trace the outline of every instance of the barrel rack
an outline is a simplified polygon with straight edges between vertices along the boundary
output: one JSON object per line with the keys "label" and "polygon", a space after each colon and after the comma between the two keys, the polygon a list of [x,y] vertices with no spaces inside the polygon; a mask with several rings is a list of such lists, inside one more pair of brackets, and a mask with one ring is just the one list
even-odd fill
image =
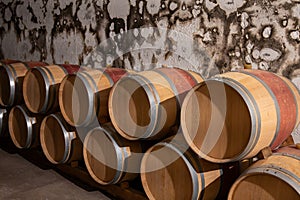
{"label": "barrel rack", "polygon": [[10,138],[0,138],[0,148],[8,153],[13,154],[18,154],[27,160],[41,169],[46,170],[53,170],[76,185],[88,191],[100,191],[112,199],[123,200],[127,199],[138,200],[148,200],[141,186],[140,180],[138,179],[132,182],[125,182],[118,184],[113,185],[103,186],[97,183],[92,179],[82,163],[76,161],[69,164],[65,164],[55,165],[49,162],[45,156],[40,148],[37,148],[25,150],[21,150],[15,147],[13,143]]}

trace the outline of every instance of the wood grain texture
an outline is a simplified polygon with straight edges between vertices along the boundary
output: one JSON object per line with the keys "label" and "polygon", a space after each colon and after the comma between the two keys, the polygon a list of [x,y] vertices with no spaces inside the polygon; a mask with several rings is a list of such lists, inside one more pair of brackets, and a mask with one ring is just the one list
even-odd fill
{"label": "wood grain texture", "polygon": [[47,158],[51,163],[56,164],[70,163],[76,161],[82,161],[83,157],[82,153],[83,145],[81,139],[78,134],[75,128],[67,124],[60,113],[56,113],[48,116],[44,118],[42,122],[41,121],[40,136],[41,146],[44,153]]}
{"label": "wood grain texture", "polygon": [[108,108],[108,99],[109,93],[114,83],[122,77],[127,75],[127,71],[123,69],[113,68],[107,68],[103,70],[83,68],[83,70],[81,70],[75,75],[69,75],[65,77],[59,89],[59,103],[61,111],[63,115],[67,122],[73,126],[85,126],[93,122],[97,118],[100,123],[104,123],[109,121]]}
{"label": "wood grain texture", "polygon": [[97,128],[90,131],[86,137],[84,143],[84,147],[83,151],[84,159],[88,171],[93,179],[97,182],[102,185],[109,185],[131,180],[135,179],[138,175],[139,170],[140,162],[141,145],[137,142],[128,141],[124,139],[118,135],[110,124],[106,124],[101,128]]}
{"label": "wood grain texture", "polygon": [[39,137],[40,125],[43,118],[43,117],[44,116],[31,113],[24,105],[22,106],[17,106],[13,108],[12,109],[9,114],[8,125],[11,138],[16,147],[20,148],[21,149],[25,149],[37,147],[40,145]]}
{"label": "wood grain texture", "polygon": [[193,74],[183,70],[175,68],[156,68],[158,69],[140,72],[131,76],[121,79],[113,88],[109,100],[109,111],[112,122],[120,134],[124,137],[131,140],[146,139],[156,139],[165,137],[173,126],[178,125],[178,119],[180,108],[180,103],[190,89],[199,81],[203,80],[199,74]]}
{"label": "wood grain texture", "polygon": [[[298,92],[294,93],[284,81],[279,77],[269,72],[257,71],[246,72],[231,72],[225,73],[203,83],[194,88],[188,95],[183,105],[181,117],[183,132],[192,148],[200,155],[209,160],[215,162],[226,162],[230,160],[238,160],[242,158],[249,158],[256,155],[259,151],[265,147],[270,146],[274,149],[280,145],[291,133],[297,123],[297,108],[298,103],[296,99]],[[278,83],[273,87],[272,82]],[[266,78],[266,82],[262,81]]]}
{"label": "wood grain texture", "polygon": [[282,142],[291,134],[296,124],[298,124],[297,119],[297,104],[295,96],[293,92],[290,88],[289,85],[278,76],[274,74],[259,70],[245,70],[246,73],[249,73],[254,75],[263,81],[275,96],[277,102],[279,107],[279,115],[280,121],[279,130],[277,130],[277,134],[276,139],[272,142],[271,147],[273,149],[279,147]]}
{"label": "wood grain texture", "polygon": [[42,66],[46,66],[47,64],[48,63],[40,62],[17,62],[19,63],[14,63],[4,66],[0,68],[0,104],[3,106],[12,106],[18,104],[22,104],[24,101],[22,93],[23,81],[25,75],[30,67]]}
{"label": "wood grain texture", "polygon": [[41,113],[45,114],[51,112],[55,112],[59,109],[58,96],[58,92],[59,86],[63,79],[67,74],[63,68],[58,65],[51,65],[40,68],[34,68],[29,70],[26,74],[24,79],[23,90],[23,95],[26,105],[31,112],[36,113]]}
{"label": "wood grain texture", "polygon": [[181,139],[178,138],[174,139],[169,139],[155,145],[146,152],[143,158],[141,168],[141,178],[144,189],[149,199],[153,200],[174,199],[221,199],[226,198],[229,189],[228,187],[238,175],[238,166],[232,163],[227,166],[209,162],[199,157],[190,149],[186,149]]}
{"label": "wood grain texture", "polygon": [[[300,174],[298,169],[300,165],[299,155],[299,150],[295,149],[295,147],[285,147],[278,150],[278,152],[264,160],[261,160],[252,165],[234,184],[231,189],[229,194],[228,199],[232,200],[235,199],[247,198],[252,199],[281,199],[285,198],[292,199],[298,199],[300,194],[299,187],[299,178]],[[299,157],[293,157],[293,155],[297,156]]]}

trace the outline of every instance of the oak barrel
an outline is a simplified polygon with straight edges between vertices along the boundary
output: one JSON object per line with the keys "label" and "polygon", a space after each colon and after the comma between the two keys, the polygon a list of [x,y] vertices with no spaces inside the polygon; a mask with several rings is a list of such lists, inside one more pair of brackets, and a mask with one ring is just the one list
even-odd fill
{"label": "oak barrel", "polygon": [[39,130],[40,126],[43,116],[34,114],[29,111],[24,105],[22,106],[19,105],[12,108],[9,114],[8,125],[11,138],[16,147],[17,147],[21,149],[26,149],[39,146],[40,145],[39,138]]}
{"label": "oak barrel", "polygon": [[83,149],[84,160],[89,173],[94,180],[100,184],[104,185],[113,184],[125,181],[132,180],[138,176],[141,159],[141,147],[140,143],[126,140],[118,135],[112,126],[105,123],[102,128],[98,127],[90,131],[86,137],[84,141],[84,151]]}
{"label": "oak barrel", "polygon": [[300,151],[294,147],[283,147],[271,156],[264,160],[260,160],[254,164],[242,174],[239,178],[233,185],[229,193],[228,200],[253,199],[300,199]]}
{"label": "oak barrel", "polygon": [[122,78],[116,83],[111,92],[109,99],[109,112],[111,120],[116,129],[120,135],[129,140],[148,139],[156,139],[161,138],[168,134],[170,130],[173,126],[178,125],[178,117],[182,100],[188,91],[195,85],[203,80],[200,75],[191,71],[187,71],[176,68],[159,68],[154,70],[145,71]]}
{"label": "oak barrel", "polygon": [[182,107],[181,120],[181,124],[184,135],[191,147],[197,154],[210,161],[220,163],[240,160],[244,158],[249,158],[255,156],[259,151],[265,147],[270,146],[275,150],[290,135],[299,122],[299,111],[300,107],[299,92],[295,86],[288,80],[270,72],[255,70],[245,70],[237,72],[229,72],[210,79],[205,82],[198,85],[187,95]]}
{"label": "oak barrel", "polygon": [[59,103],[61,111],[65,119],[70,125],[75,126],[86,126],[95,120],[94,119],[98,117],[99,122],[104,123],[109,121],[108,108],[107,102],[109,93],[112,87],[120,78],[128,73],[125,69],[115,68],[107,68],[103,69],[86,69],[76,74],[72,74],[65,77],[59,89]]}
{"label": "oak barrel", "polygon": [[79,161],[83,159],[82,152],[82,146],[83,148],[82,142],[78,135],[75,128],[67,124],[60,113],[55,113],[57,114],[52,114],[44,118],[41,124],[40,133],[40,138],[42,150],[49,161],[54,164],[58,164],[69,163],[73,161]]}
{"label": "oak barrel", "polygon": [[26,74],[24,79],[23,90],[23,94],[26,105],[31,112],[36,113],[41,113],[45,114],[46,113],[58,111],[59,107],[58,98],[58,92],[59,86],[63,79],[67,74],[72,74],[78,71],[81,68],[77,65],[62,64],[60,65],[51,65],[43,67],[38,67],[30,69]]}
{"label": "oak barrel", "polygon": [[19,62],[17,63],[7,64],[0,67],[0,105],[5,106],[12,106],[14,105],[23,103],[23,99],[22,90],[23,80],[26,73],[30,68],[43,66],[47,65],[46,63],[42,62]]}
{"label": "oak barrel", "polygon": [[144,155],[141,166],[141,178],[143,187],[147,195],[150,200],[179,200],[183,199],[187,200],[206,199],[225,199],[228,193],[230,186],[239,175],[238,163],[231,163],[227,165],[222,165],[206,161],[198,156],[182,142],[182,140],[173,139],[171,140],[168,139],[151,147]]}

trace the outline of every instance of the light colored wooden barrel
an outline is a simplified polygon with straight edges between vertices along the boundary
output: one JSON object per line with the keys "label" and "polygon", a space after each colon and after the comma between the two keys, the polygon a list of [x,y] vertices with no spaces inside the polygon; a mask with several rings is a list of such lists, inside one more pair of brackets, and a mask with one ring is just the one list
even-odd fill
{"label": "light colored wooden barrel", "polygon": [[125,77],[116,83],[111,92],[109,100],[109,112],[111,120],[117,131],[125,138],[130,140],[147,139],[156,139],[164,137],[177,122],[181,103],[183,98],[192,87],[203,80],[199,74],[192,72],[176,68],[161,68],[142,72]]}
{"label": "light colored wooden barrel", "polygon": [[86,69],[83,71],[76,73],[78,74],[69,75],[63,80],[59,90],[59,103],[61,111],[65,119],[70,125],[75,126],[86,126],[90,124],[97,116],[100,123],[104,123],[109,121],[108,108],[107,104],[109,93],[112,87],[120,78],[128,73],[125,69],[115,68],[107,68],[102,70],[98,69]]}
{"label": "light colored wooden barrel", "polygon": [[75,128],[67,124],[60,113],[52,114],[44,118],[41,124],[40,133],[40,138],[42,150],[49,161],[54,164],[58,164],[69,163],[73,161],[79,161],[83,159],[82,152],[82,146],[83,148],[82,142],[78,135]]}
{"label": "light colored wooden barrel", "polygon": [[0,135],[1,137],[6,135],[7,131],[8,116],[8,112],[7,109],[1,108],[0,109]]}
{"label": "light colored wooden barrel", "polygon": [[12,106],[17,104],[21,104],[23,102],[22,87],[24,77],[29,68],[35,67],[44,66],[48,64],[41,62],[20,62],[18,63],[7,64],[0,68],[0,105],[5,106]]}
{"label": "light colored wooden barrel", "polygon": [[228,198],[229,200],[252,199],[300,199],[300,151],[293,147],[284,147],[274,154],[265,160],[261,160],[257,162],[244,172],[240,177],[233,185],[229,193]]}
{"label": "light colored wooden barrel", "polygon": [[9,125],[9,132],[12,140],[16,147],[20,148],[21,149],[26,149],[35,147],[39,146],[40,142],[39,141],[39,130],[41,122],[43,117],[39,115],[33,114],[24,106],[19,105],[12,108],[9,114],[8,127]]}
{"label": "light colored wooden barrel", "polygon": [[209,162],[196,155],[192,150],[187,148],[187,145],[182,145],[183,143],[173,139],[172,141],[166,140],[155,145],[146,152],[142,160],[141,169],[141,178],[143,187],[149,199],[154,200],[179,200],[183,199],[187,200],[202,199],[224,199],[228,193],[230,186],[238,175],[238,164],[231,164],[227,166]]}
{"label": "light colored wooden barrel", "polygon": [[[244,158],[249,158],[255,156],[259,151],[265,147],[270,146],[274,149],[277,147],[288,137],[299,122],[299,92],[291,88],[287,81],[276,75],[269,72],[254,70],[247,70],[243,71],[226,73],[215,77],[195,87],[187,96],[182,107],[181,120],[181,124],[184,135],[191,147],[197,154],[210,161],[220,163],[240,160]],[[277,84],[271,86],[271,81]]]}
{"label": "light colored wooden barrel", "polygon": [[65,76],[70,73],[73,73],[79,70],[79,66],[73,65],[49,65],[49,66],[33,68],[28,71],[24,79],[23,90],[23,94],[26,105],[31,112],[36,113],[43,113],[43,114],[51,112],[52,113],[59,109],[58,96],[58,92],[59,86]]}
{"label": "light colored wooden barrel", "polygon": [[89,132],[84,141],[84,151],[83,149],[84,160],[89,173],[94,180],[100,184],[105,185],[111,184],[115,184],[121,182],[135,179],[138,175],[141,159],[141,152],[142,152],[140,143],[136,142],[128,141],[120,137],[112,127],[113,126],[105,124],[102,129],[99,127],[94,129]]}

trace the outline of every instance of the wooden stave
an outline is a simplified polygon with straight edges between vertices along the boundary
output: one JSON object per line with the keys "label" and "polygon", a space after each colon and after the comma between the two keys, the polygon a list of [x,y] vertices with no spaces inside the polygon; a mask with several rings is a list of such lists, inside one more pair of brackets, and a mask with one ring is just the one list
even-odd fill
{"label": "wooden stave", "polygon": [[[50,65],[43,67],[37,68],[33,68],[28,71],[24,79],[24,82],[23,87],[25,103],[29,110],[34,113],[40,113],[45,114],[51,112],[55,112],[59,109],[57,93],[58,93],[58,87],[62,81],[65,76],[69,73],[73,73],[79,70],[79,66],[77,65],[68,65],[62,64],[60,65]],[[34,72],[35,70],[37,71],[39,75],[42,79],[45,86],[44,91],[45,89],[45,95],[44,102],[42,99],[41,102],[42,105],[39,105],[39,108],[35,108],[31,105],[31,101],[27,96],[27,82],[30,81],[28,77],[29,77],[29,74]]]}
{"label": "wooden stave", "polygon": [[[247,178],[254,176],[266,175],[279,179],[291,187],[295,191],[300,195],[300,190],[299,186],[300,182],[300,170],[297,171],[297,167],[300,163],[300,151],[295,148],[296,147],[291,147],[287,146],[287,147],[280,148],[276,150],[274,154],[264,160],[260,160],[255,163],[242,173],[232,186],[229,192],[228,200],[232,200],[236,199],[234,197],[236,190],[243,181],[247,180]],[[290,164],[294,162],[296,166]],[[259,191],[257,191],[252,194],[255,194]]]}
{"label": "wooden stave", "polygon": [[[212,162],[221,163],[236,161],[246,158],[249,158],[254,156],[263,148],[271,144],[272,140],[266,141],[262,141],[259,134],[262,128],[261,119],[266,118],[266,114],[259,108],[263,107],[254,100],[253,94],[249,93],[247,88],[243,85],[237,81],[232,79],[233,78],[226,76],[230,73],[226,73],[215,77],[207,81],[219,81],[229,85],[235,89],[243,98],[248,106],[250,113],[252,125],[251,138],[252,138],[247,146],[243,152],[239,155],[233,158],[224,159],[218,158],[213,158],[204,153],[202,153],[199,149],[193,142],[189,136],[188,131],[184,124],[182,123],[182,127],[184,135],[191,147],[197,154],[206,159]],[[242,78],[235,73],[237,73],[240,75],[247,76],[254,81],[259,84],[263,86],[261,82],[246,74],[241,74],[237,72],[230,72],[231,74],[237,76],[235,77]],[[275,131],[278,126],[276,120],[274,124],[269,130],[269,134],[273,132],[275,136]],[[201,85],[200,83],[198,86],[194,87],[192,91],[188,94],[186,100],[192,96],[192,92],[198,89]],[[277,106],[275,101],[272,109],[274,113],[279,113],[278,108],[278,104]],[[269,94],[268,88],[263,87],[264,93]],[[184,114],[182,114],[181,119],[182,122],[186,121]],[[271,95],[267,95],[270,101],[274,101]],[[187,100],[183,106],[183,111],[187,103]],[[255,91],[257,96],[259,92]],[[259,145],[256,144],[259,142]]]}
{"label": "wooden stave", "polygon": [[0,60],[0,67],[6,65],[21,62],[19,60],[7,59],[2,59],[4,60]]}
{"label": "wooden stave", "polygon": [[[65,77],[59,89],[59,105],[62,113],[65,119],[70,125],[79,127],[83,127],[87,126],[94,121],[94,118],[98,117],[98,121],[102,124],[107,123],[109,120],[108,110],[102,107],[107,107],[107,103],[101,104],[101,100],[104,98],[107,98],[105,92],[108,91],[108,93],[116,81],[118,81],[120,77],[128,75],[128,70],[116,68],[96,69],[89,69],[85,68],[85,70],[79,72],[74,75],[69,75]],[[63,97],[64,89],[63,89],[66,82],[72,77],[79,78],[83,83],[87,92],[89,100],[88,113],[83,122],[75,123],[73,119],[66,113],[64,103]]]}
{"label": "wooden stave", "polygon": [[[14,107],[10,110],[8,121],[9,134],[15,146],[20,149],[27,149],[37,147],[40,145],[39,140],[39,130],[40,126],[43,116],[32,113],[24,106],[26,105],[18,105]],[[19,141],[18,142],[15,136],[15,133],[13,133],[13,127],[14,127],[20,124],[19,121],[17,124],[13,124],[13,115],[12,115],[15,109],[16,109],[20,110],[26,122],[27,126],[22,129],[27,131],[27,136],[25,145],[22,146]]]}
{"label": "wooden stave", "polygon": [[[85,164],[88,171],[91,177],[98,183],[102,185],[107,185],[116,184],[121,182],[128,181],[135,179],[138,175],[137,173],[125,172],[123,169],[127,167],[127,163],[130,162],[131,153],[142,153],[142,148],[140,143],[130,141],[126,140],[118,135],[116,131],[110,123],[106,123],[101,127],[97,127],[91,130],[87,135],[84,140],[83,155]],[[103,134],[107,136],[112,143],[115,148],[118,168],[114,176],[114,178],[109,181],[105,181],[100,179],[93,171],[93,169],[90,164],[88,156],[90,154],[87,149],[87,144],[90,139],[90,135],[95,131],[102,131]],[[134,160],[139,158],[135,157]]]}
{"label": "wooden stave", "polygon": [[[141,178],[144,189],[149,199],[155,199],[155,198],[149,188],[148,185],[145,173],[145,165],[147,157],[147,153],[152,151],[155,148],[160,146],[163,148],[168,148],[175,152],[183,159],[187,166],[193,182],[193,186],[192,199],[224,199],[227,195],[229,188],[228,188],[238,176],[240,171],[239,163],[229,163],[221,165],[217,163],[211,163],[196,155],[181,138],[180,134],[175,136],[177,138],[169,138],[153,146],[147,151],[142,160],[141,169]],[[205,178],[205,172],[209,172],[211,171],[220,171],[220,178],[217,182],[213,182],[213,185],[206,183],[208,177]],[[165,181],[158,181],[155,184],[161,183]],[[183,141],[183,143],[180,142]]]}
{"label": "wooden stave", "polygon": [[1,105],[6,107],[8,106],[12,106],[18,104],[22,104],[24,100],[23,101],[22,88],[23,80],[26,73],[30,68],[42,66],[46,66],[48,64],[44,62],[38,62],[32,61],[30,62],[15,62],[2,66],[0,70],[4,70],[8,77],[10,84],[9,83],[10,91],[10,95],[8,101],[9,102],[3,102],[1,97],[0,99],[0,103]]}
{"label": "wooden stave", "polygon": [[[278,119],[279,123],[276,131],[276,135],[270,145],[272,149],[277,149],[292,132],[299,121],[297,123],[298,114],[299,116],[297,102],[294,92],[288,83],[281,76],[271,73],[265,71],[251,70],[244,70],[239,72],[243,73],[248,74],[259,79],[263,82],[265,86],[273,97],[278,105]],[[285,99],[284,96],[282,96],[285,95]]]}
{"label": "wooden stave", "polygon": [[[137,140],[142,139],[153,140],[158,139],[165,136],[169,132],[171,127],[175,125],[177,120],[177,116],[179,112],[182,99],[178,97],[178,85],[174,84],[172,78],[166,73],[168,69],[179,70],[174,73],[185,73],[185,76],[191,79],[195,84],[200,81],[203,81],[203,78],[197,73],[176,68],[158,68],[158,69],[140,72],[123,78],[117,82],[111,90],[111,94],[109,98],[109,113],[111,120],[119,134],[125,138],[129,140]],[[147,95],[150,106],[149,113],[150,111],[150,122],[147,129],[141,137],[136,137],[132,135],[129,135],[119,127],[115,116],[113,110],[113,95],[117,87],[124,82],[126,82],[128,79],[136,81],[144,91]],[[161,115],[161,108],[169,105],[174,109],[167,109],[168,114],[169,118],[163,127],[157,124],[162,120],[159,119]],[[165,86],[165,90],[161,91],[161,85]],[[155,81],[157,77],[161,77],[161,80]],[[175,116],[172,118],[169,116]]]}
{"label": "wooden stave", "polygon": [[[252,141],[249,141],[249,145],[247,148],[248,150],[243,152],[240,156],[234,158],[226,159],[215,159],[210,157],[203,153],[194,145],[192,141],[187,134],[188,130],[184,125],[182,126],[184,134],[194,150],[200,155],[212,162],[224,163],[225,162],[236,161],[245,158],[249,158],[254,156],[263,148],[267,146],[271,146],[277,138],[279,128],[280,128],[279,124],[280,120],[280,106],[277,101],[273,92],[268,86],[267,84],[262,81],[262,80],[255,76],[250,74],[249,70],[246,71],[232,72],[231,73],[241,73],[244,75],[248,75],[260,82],[265,88],[268,92],[271,97],[273,98],[269,100],[274,102],[276,114],[277,122],[276,128],[272,131],[270,129],[269,133],[274,132],[273,136],[269,137],[273,139],[257,145],[256,143],[262,141],[261,136],[257,133],[260,133],[260,129],[257,129],[256,133],[252,131],[251,135],[259,135],[253,137]],[[300,99],[299,90],[288,80],[283,77],[277,75],[273,75],[283,80],[287,85],[281,84],[288,87],[294,96],[296,106],[297,110],[296,109],[297,117],[297,121],[294,126],[289,126],[290,130],[294,129],[298,125],[299,116],[298,112],[299,110],[299,106],[298,104]],[[252,125],[256,123],[259,128],[261,126],[260,122],[262,117],[259,116],[264,113],[260,111],[261,110],[256,108],[254,109],[250,109],[251,113]],[[230,73],[223,74],[212,78],[211,80],[223,81],[228,83],[231,77],[225,76]],[[182,123],[186,120],[185,117],[181,116]],[[252,101],[256,99],[253,96],[249,100]],[[260,118],[254,120],[256,114]],[[272,147],[274,150],[277,146],[277,145]],[[247,103],[248,107],[252,103]],[[247,92],[247,88],[243,90]],[[195,90],[198,88],[196,87],[193,89]],[[253,131],[255,127],[252,126]],[[245,92],[241,91],[240,94]],[[190,94],[186,97],[189,98]],[[247,97],[242,97],[245,99]],[[273,127],[275,128],[275,123]],[[266,133],[267,131],[263,131]],[[250,142],[252,143],[250,146]],[[255,145],[257,146],[255,149]],[[288,135],[290,134],[285,134]]]}
{"label": "wooden stave", "polygon": [[[70,163],[74,161],[79,161],[83,159],[82,150],[83,148],[82,143],[75,128],[67,124],[60,113],[55,113],[57,114],[51,114],[45,117],[41,123],[40,132],[40,143],[45,156],[51,163],[56,164],[63,164]],[[46,145],[44,131],[48,118],[52,118],[56,120],[56,121],[59,125],[63,133],[64,141],[64,148],[65,150],[63,154],[63,158],[60,160],[55,160],[52,155],[48,152],[48,149]]]}

